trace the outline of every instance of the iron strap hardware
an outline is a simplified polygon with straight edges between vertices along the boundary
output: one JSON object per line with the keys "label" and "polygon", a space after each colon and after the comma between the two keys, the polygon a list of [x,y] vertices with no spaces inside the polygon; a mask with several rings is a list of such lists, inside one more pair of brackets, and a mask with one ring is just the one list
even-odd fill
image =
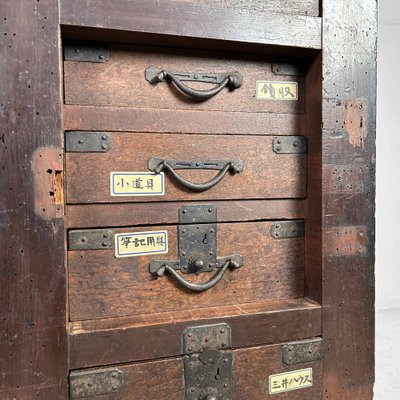
{"label": "iron strap hardware", "polygon": [[72,152],[87,153],[91,152],[102,153],[109,151],[111,148],[111,138],[109,133],[105,132],[76,131],[69,131],[65,133],[65,152]]}
{"label": "iron strap hardware", "polygon": [[89,250],[106,249],[113,248],[114,246],[113,236],[112,232],[106,229],[95,229],[91,230],[73,230],[68,232],[68,250]]}
{"label": "iron strap hardware", "polygon": [[303,136],[281,136],[273,139],[273,151],[278,154],[303,154],[307,153],[307,139]]}
{"label": "iron strap hardware", "polygon": [[[145,71],[145,79],[149,82],[153,84],[161,82],[168,82],[172,81],[184,94],[196,101],[204,101],[216,95],[226,87],[227,87],[232,91],[240,87],[243,82],[243,78],[240,73],[236,72],[224,73],[201,73],[179,72],[174,72],[152,66],[150,66]],[[207,90],[198,90],[191,88],[183,83],[183,81],[193,81],[218,84],[214,88]]]}
{"label": "iron strap hardware", "polygon": [[106,368],[104,369],[86,371],[75,371],[71,372],[69,377],[70,389],[70,399],[81,399],[85,398],[116,393],[122,389],[123,383],[123,372],[116,368]]}
{"label": "iron strap hardware", "polygon": [[[208,161],[183,161],[169,160],[153,157],[148,160],[148,169],[153,172],[158,173],[163,171],[167,171],[183,186],[193,191],[198,192],[207,190],[218,184],[224,177],[229,170],[233,175],[243,171],[244,164],[242,160],[237,159],[226,161],[216,161],[212,160]],[[176,173],[176,170],[181,170],[184,169],[196,169],[219,170],[218,174],[208,182],[199,184],[193,183],[185,179]]]}
{"label": "iron strap hardware", "polygon": [[64,60],[68,61],[87,62],[98,63],[102,63],[106,62],[109,58],[109,49],[105,45],[97,43],[88,42],[84,43],[80,42],[69,42],[64,47]]}
{"label": "iron strap hardware", "polygon": [[[217,211],[215,205],[187,205],[179,209],[178,244],[179,260],[175,261],[171,260],[152,260],[149,265],[149,272],[156,278],[162,277],[167,272],[171,275],[184,287],[188,290],[196,292],[202,292],[215,286],[222,278],[224,274],[229,267],[237,269],[243,266],[243,259],[240,254],[236,254],[220,258],[217,258]],[[178,274],[178,270],[183,274],[196,274],[217,271],[215,275],[205,283],[193,283],[186,280],[182,275]]]}
{"label": "iron strap hardware", "polygon": [[322,338],[316,338],[310,340],[295,342],[286,344],[282,346],[282,356],[283,362],[287,365],[293,365],[302,363],[306,363],[318,361],[322,359]]}
{"label": "iron strap hardware", "polygon": [[270,230],[271,236],[275,239],[283,239],[299,237],[304,237],[304,220],[292,220],[290,221],[277,221],[272,224]]}
{"label": "iron strap hardware", "polygon": [[189,328],[184,331],[182,337],[182,342],[184,358],[185,394],[185,400],[232,400],[232,374],[233,356],[231,350],[231,329],[229,325],[222,323],[221,324],[209,325]]}

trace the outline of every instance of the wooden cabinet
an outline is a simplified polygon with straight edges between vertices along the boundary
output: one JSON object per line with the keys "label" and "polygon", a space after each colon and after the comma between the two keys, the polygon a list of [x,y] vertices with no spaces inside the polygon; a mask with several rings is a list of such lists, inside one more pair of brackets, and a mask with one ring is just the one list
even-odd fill
{"label": "wooden cabinet", "polygon": [[[13,36],[22,50],[16,51],[10,41],[4,72],[11,82],[5,91],[5,129],[3,172],[7,172],[5,215],[18,210],[17,220],[4,219],[10,232],[3,250],[6,269],[3,290],[4,340],[0,342],[7,359],[1,361],[0,399],[237,400],[285,399],[322,400],[372,399],[373,375],[373,217],[374,197],[375,61],[376,3],[371,0],[356,0],[363,12],[343,1],[295,1],[212,1],[170,0],[162,2],[125,0],[96,2],[72,0],[55,2],[40,0],[33,9],[34,19]],[[3,26],[10,30],[20,15],[30,15],[32,5],[8,2]],[[13,85],[23,62],[29,91]],[[10,99],[21,104],[16,118]],[[29,36],[35,37],[35,53],[29,43]]]}

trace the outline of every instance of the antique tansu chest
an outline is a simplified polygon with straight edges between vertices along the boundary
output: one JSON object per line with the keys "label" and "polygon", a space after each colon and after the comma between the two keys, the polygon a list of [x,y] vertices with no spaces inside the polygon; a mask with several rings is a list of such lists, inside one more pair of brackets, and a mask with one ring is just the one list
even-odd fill
{"label": "antique tansu chest", "polygon": [[2,100],[4,197],[1,201],[6,230],[2,246],[3,262],[0,399],[175,400],[367,400],[373,399],[374,194],[376,2],[372,0],[300,0],[215,0],[118,0],[6,1],[1,26],[6,58],[0,66],[6,81]]}

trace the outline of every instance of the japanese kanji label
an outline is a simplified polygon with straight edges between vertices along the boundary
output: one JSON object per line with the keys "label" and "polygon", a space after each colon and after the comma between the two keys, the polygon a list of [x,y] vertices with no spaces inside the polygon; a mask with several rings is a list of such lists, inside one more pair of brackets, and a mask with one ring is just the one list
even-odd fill
{"label": "japanese kanji label", "polygon": [[165,191],[164,178],[164,173],[156,174],[152,172],[110,172],[110,192],[111,196],[151,196],[164,195]]}
{"label": "japanese kanji label", "polygon": [[297,82],[268,81],[256,81],[256,95],[257,99],[266,100],[276,100],[293,101],[298,100],[298,86]]}
{"label": "japanese kanji label", "polygon": [[307,388],[313,386],[313,371],[311,367],[307,369],[299,370],[281,374],[271,375],[269,378],[269,394],[276,394],[295,390]]}
{"label": "japanese kanji label", "polygon": [[162,254],[168,252],[168,235],[167,231],[158,231],[154,232],[145,232],[123,233],[115,235],[115,258],[140,256],[154,254]]}

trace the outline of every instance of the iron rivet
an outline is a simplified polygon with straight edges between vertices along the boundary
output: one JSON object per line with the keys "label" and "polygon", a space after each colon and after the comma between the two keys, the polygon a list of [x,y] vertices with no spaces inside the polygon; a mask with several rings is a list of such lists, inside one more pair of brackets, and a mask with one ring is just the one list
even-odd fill
{"label": "iron rivet", "polygon": [[108,236],[109,235],[105,233],[104,235],[103,233],[103,238],[107,238]]}
{"label": "iron rivet", "polygon": [[298,142],[296,140],[293,144],[294,147],[297,147],[298,146]]}
{"label": "iron rivet", "polygon": [[181,267],[185,270],[187,270],[188,267],[186,266]]}
{"label": "iron rivet", "polygon": [[275,233],[275,236],[278,237],[279,237],[279,233]]}
{"label": "iron rivet", "polygon": [[278,144],[281,144],[281,140],[279,138],[277,141]]}
{"label": "iron rivet", "polygon": [[78,142],[79,144],[83,144],[85,142],[81,139],[79,139]]}
{"label": "iron rivet", "polygon": [[194,79],[198,79],[198,75],[196,73],[194,76]]}
{"label": "iron rivet", "polygon": [[99,55],[99,59],[103,60],[104,58],[104,56],[103,55]]}
{"label": "iron rivet", "polygon": [[226,347],[226,343],[222,343],[222,347]]}
{"label": "iron rivet", "polygon": [[208,212],[210,212],[211,214],[212,210],[211,207],[210,209],[209,207]]}
{"label": "iron rivet", "polygon": [[277,151],[281,151],[281,146],[278,146],[277,149]]}
{"label": "iron rivet", "polygon": [[184,252],[181,253],[183,257],[184,256],[187,254]]}
{"label": "iron rivet", "polygon": [[214,229],[210,229],[210,233],[214,233]]}
{"label": "iron rivet", "polygon": [[195,389],[193,388],[191,388],[190,391],[191,392],[193,393],[194,391],[195,393]]}
{"label": "iron rivet", "polygon": [[227,388],[228,386],[225,382],[223,385],[223,388]]}
{"label": "iron rivet", "polygon": [[87,385],[88,387],[92,387],[93,385],[93,383],[92,382],[88,382]]}
{"label": "iron rivet", "polygon": [[313,350],[311,349],[309,349],[309,354],[312,354],[313,352]]}
{"label": "iron rivet", "polygon": [[297,229],[294,227],[293,229],[292,227],[292,232],[295,233]]}
{"label": "iron rivet", "polygon": [[207,337],[205,338],[205,342],[209,342],[210,339]]}
{"label": "iron rivet", "polygon": [[107,148],[106,144],[102,144],[101,148],[105,150],[106,148],[107,150]]}
{"label": "iron rivet", "polygon": [[220,331],[221,334],[224,334],[225,333],[225,329],[222,328]]}
{"label": "iron rivet", "polygon": [[85,243],[87,239],[86,237],[82,237],[81,240],[82,243]]}
{"label": "iron rivet", "polygon": [[294,359],[291,357],[289,357],[288,360],[290,362]]}
{"label": "iron rivet", "polygon": [[185,209],[181,211],[183,212],[181,213],[186,214],[187,210]]}
{"label": "iron rivet", "polygon": [[81,51],[79,49],[75,49],[75,53],[79,53]]}
{"label": "iron rivet", "polygon": [[111,376],[114,378],[117,378],[118,376],[118,374],[114,372],[114,374],[113,372]]}
{"label": "iron rivet", "polygon": [[104,134],[102,137],[102,140],[106,140],[107,138]]}
{"label": "iron rivet", "polygon": [[108,243],[107,245],[107,242],[103,241],[105,242],[102,242],[102,246],[105,247],[107,247]]}
{"label": "iron rivet", "polygon": [[118,387],[114,385],[113,387],[112,385],[112,390],[114,390],[114,391],[118,389]]}
{"label": "iron rivet", "polygon": [[186,233],[186,230],[185,229],[181,229],[183,230],[180,232],[185,233]]}
{"label": "iron rivet", "polygon": [[201,165],[197,162],[196,161],[196,166],[200,166]]}
{"label": "iron rivet", "polygon": [[281,225],[277,224],[274,226],[278,229],[281,227],[279,226]]}
{"label": "iron rivet", "polygon": [[342,176],[338,176],[337,178],[340,182],[342,180]]}
{"label": "iron rivet", "polygon": [[213,255],[213,251],[211,251],[210,250],[209,255]]}
{"label": "iron rivet", "polygon": [[294,349],[291,345],[288,349],[288,351],[293,351]]}
{"label": "iron rivet", "polygon": [[188,333],[187,335],[188,337],[192,337],[192,333]]}
{"label": "iron rivet", "polygon": [[225,358],[223,361],[224,363],[228,363],[228,359]]}
{"label": "iron rivet", "polygon": [[190,352],[194,349],[190,346],[189,348],[188,348],[189,353]]}

